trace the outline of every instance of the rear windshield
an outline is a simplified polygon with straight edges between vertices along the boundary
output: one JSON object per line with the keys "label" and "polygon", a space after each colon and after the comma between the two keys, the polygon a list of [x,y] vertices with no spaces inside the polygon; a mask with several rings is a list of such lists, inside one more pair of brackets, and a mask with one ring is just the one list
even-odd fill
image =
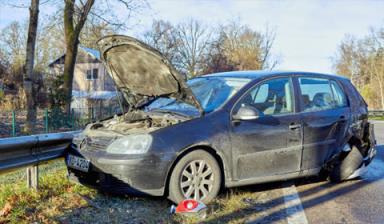
{"label": "rear windshield", "polygon": [[360,106],[368,107],[368,105],[364,99],[354,85],[348,80],[349,81],[344,81],[344,86],[345,86],[349,89],[348,93],[349,92],[350,97],[352,97],[351,101],[355,101],[351,103],[355,103],[353,104]]}

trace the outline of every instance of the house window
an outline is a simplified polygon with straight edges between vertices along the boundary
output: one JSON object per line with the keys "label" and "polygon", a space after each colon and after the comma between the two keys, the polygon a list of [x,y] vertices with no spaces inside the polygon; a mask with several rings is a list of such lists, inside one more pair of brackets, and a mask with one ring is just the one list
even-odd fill
{"label": "house window", "polygon": [[87,74],[87,80],[91,80],[98,79],[98,69],[89,69],[91,70],[87,70],[86,76]]}

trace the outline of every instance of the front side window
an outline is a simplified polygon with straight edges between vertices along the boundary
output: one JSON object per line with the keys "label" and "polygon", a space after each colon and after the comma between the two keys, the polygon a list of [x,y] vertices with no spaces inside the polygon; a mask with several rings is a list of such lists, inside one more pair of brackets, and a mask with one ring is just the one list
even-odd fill
{"label": "front side window", "polygon": [[242,106],[251,106],[257,109],[261,113],[265,115],[273,115],[289,113],[293,112],[294,105],[293,100],[293,95],[292,86],[289,78],[280,78],[276,79],[269,80],[261,84],[254,87],[246,94],[242,98],[237,104],[235,108],[235,112]]}
{"label": "front side window", "polygon": [[305,112],[318,111],[332,109],[340,107],[343,107],[347,105],[347,101],[344,93],[340,87],[335,81],[321,78],[310,78],[300,77],[299,82],[301,93],[302,110]]}

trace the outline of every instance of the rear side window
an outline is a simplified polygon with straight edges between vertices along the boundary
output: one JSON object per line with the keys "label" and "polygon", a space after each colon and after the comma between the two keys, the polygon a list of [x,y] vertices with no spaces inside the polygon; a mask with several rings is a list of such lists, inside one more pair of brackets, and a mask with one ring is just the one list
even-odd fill
{"label": "rear side window", "polygon": [[301,101],[303,105],[302,110],[305,112],[326,110],[341,107],[347,106],[347,101],[345,95],[343,91],[340,87],[335,81],[321,78],[310,78],[300,77],[299,82],[301,93]]}
{"label": "rear side window", "polygon": [[334,97],[335,102],[335,106],[340,107],[344,107],[348,106],[348,104],[346,96],[344,92],[338,83],[332,80],[331,83],[331,87]]}

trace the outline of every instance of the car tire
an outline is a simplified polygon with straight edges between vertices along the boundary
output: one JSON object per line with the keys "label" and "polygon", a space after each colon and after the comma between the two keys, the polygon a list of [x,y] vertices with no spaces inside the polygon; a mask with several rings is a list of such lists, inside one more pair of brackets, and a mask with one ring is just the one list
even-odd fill
{"label": "car tire", "polygon": [[222,178],[220,167],[216,159],[209,153],[203,150],[196,150],[187,154],[179,160],[174,168],[170,178],[168,197],[172,202],[178,203],[185,199],[194,199],[207,204],[215,198],[220,190]]}
{"label": "car tire", "polygon": [[362,155],[356,146],[352,146],[351,150],[346,156],[343,160],[336,164],[332,171],[331,172],[329,177],[332,182],[340,182],[347,179],[350,176],[354,173],[354,171],[360,167],[363,161],[363,157]]}

